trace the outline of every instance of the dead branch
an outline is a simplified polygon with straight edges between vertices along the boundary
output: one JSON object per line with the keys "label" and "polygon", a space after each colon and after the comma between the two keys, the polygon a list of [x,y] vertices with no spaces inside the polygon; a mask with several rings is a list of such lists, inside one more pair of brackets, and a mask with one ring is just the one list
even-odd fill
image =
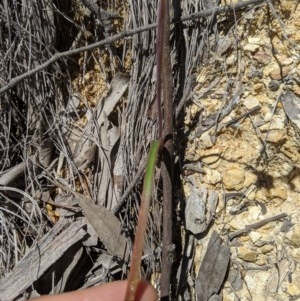
{"label": "dead branch", "polygon": [[250,230],[257,229],[267,224],[267,223],[282,219],[288,216],[286,213],[282,213],[280,214],[279,214],[269,218],[267,218],[256,223],[248,225],[244,228],[228,235],[229,239],[231,240],[237,236],[241,235],[242,234],[248,233]]}
{"label": "dead branch", "polygon": [[[79,53],[91,50],[98,47],[100,48],[113,43],[121,39],[135,35],[139,33],[153,29],[157,27],[157,23],[153,23],[148,25],[133,29],[124,31],[98,42],[89,45],[74,49],[59,53],[55,53],[49,60],[25,73],[12,79],[5,85],[0,89],[0,95],[7,91],[18,84],[18,83],[40,71],[48,67],[59,60]],[[241,2],[229,6],[217,8],[214,10],[209,9],[198,13],[188,15],[181,18],[182,23],[200,18],[206,17],[213,14],[220,13],[225,13],[234,10],[245,8],[249,6],[253,6],[265,2],[265,0],[251,0],[249,1]]]}

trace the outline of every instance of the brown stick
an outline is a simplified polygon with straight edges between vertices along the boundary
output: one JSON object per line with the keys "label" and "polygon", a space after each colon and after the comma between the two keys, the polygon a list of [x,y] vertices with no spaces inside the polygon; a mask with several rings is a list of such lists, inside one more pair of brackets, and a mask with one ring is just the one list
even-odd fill
{"label": "brown stick", "polygon": [[[154,23],[145,26],[124,31],[100,41],[86,46],[63,52],[54,54],[51,58],[42,64],[32,69],[27,72],[13,78],[4,85],[0,90],[0,95],[7,91],[18,84],[20,82],[28,78],[36,73],[41,71],[59,60],[81,52],[88,51],[98,47],[100,48],[119,40],[142,32],[156,28],[158,24]],[[181,18],[181,22],[185,22],[196,19],[206,17],[214,13],[227,13],[225,12],[241,9],[250,6],[259,5],[257,4],[268,3],[264,0],[251,0],[247,1],[242,1],[231,5],[220,7],[215,10],[206,10],[193,14],[188,15]]]}
{"label": "brown stick", "polygon": [[171,252],[173,248],[172,239],[172,191],[173,165],[173,114],[172,87],[170,42],[170,18],[169,14],[170,8],[169,0],[160,0],[159,7],[159,15],[162,19],[163,25],[162,50],[162,77],[164,117],[163,137],[167,137],[167,140],[165,144],[165,150],[163,154],[162,169],[161,169],[163,185],[163,230],[162,239],[163,243],[162,252],[162,270],[160,286],[161,284],[161,299],[168,300],[170,293],[170,282],[172,267],[172,256]]}
{"label": "brown stick", "polygon": [[275,216],[268,218],[265,219],[253,224],[248,225],[243,229],[239,230],[228,235],[229,239],[231,240],[237,236],[247,233],[251,230],[253,229],[257,229],[265,225],[270,222],[271,222],[284,218],[288,216],[286,213],[282,213]]}

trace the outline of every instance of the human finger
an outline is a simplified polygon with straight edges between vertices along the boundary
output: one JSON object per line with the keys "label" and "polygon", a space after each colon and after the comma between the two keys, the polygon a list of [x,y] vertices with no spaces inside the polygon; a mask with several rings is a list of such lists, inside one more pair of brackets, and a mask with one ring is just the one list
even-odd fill
{"label": "human finger", "polygon": [[[66,293],[58,295],[45,296],[35,299],[35,301],[125,301],[125,296],[127,288],[128,282],[126,281],[116,281],[114,282],[108,283],[83,290]],[[146,280],[141,280],[138,285],[136,297],[136,301],[158,301],[158,296],[156,291]]]}

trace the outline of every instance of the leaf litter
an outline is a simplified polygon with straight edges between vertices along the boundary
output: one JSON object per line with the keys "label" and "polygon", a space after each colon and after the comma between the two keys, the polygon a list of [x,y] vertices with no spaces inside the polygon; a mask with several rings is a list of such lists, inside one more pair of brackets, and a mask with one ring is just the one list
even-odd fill
{"label": "leaf litter", "polygon": [[[300,217],[293,211],[300,190],[298,130],[293,105],[299,94],[298,24],[287,17],[290,13],[296,21],[299,11],[296,1],[283,1],[280,7],[275,3],[219,14],[173,26],[171,41],[176,105],[185,100],[176,114],[177,144],[177,155],[184,164],[200,163],[199,171],[183,177],[183,187],[178,180],[177,203],[178,212],[177,232],[182,234],[176,241],[178,266],[183,269],[182,260],[187,255],[186,271],[178,272],[173,284],[173,292],[178,291],[177,300],[193,300],[209,297],[213,292],[219,295],[221,289],[224,300],[239,298],[269,299],[274,292],[296,298],[299,293],[290,279],[297,279],[299,271],[295,268],[298,228],[292,226]],[[77,261],[69,264],[61,274],[54,262],[64,258],[62,250],[47,266],[62,280],[49,288],[41,276],[39,285],[30,292],[30,281],[20,286],[16,293],[27,297],[39,295],[43,286],[53,293],[126,277],[129,253],[116,260],[113,255],[121,256],[124,239],[116,253],[105,237],[108,233],[125,237],[129,252],[139,205],[141,182],[136,175],[140,174],[150,141],[155,137],[155,115],[150,111],[155,97],[155,83],[152,79],[156,69],[154,55],[155,31],[146,31],[105,49],[97,49],[54,64],[45,72],[37,73],[1,96],[1,184],[9,186],[2,191],[1,216],[6,258],[1,259],[1,283],[9,283],[28,256],[35,256],[35,246],[41,246],[48,232],[71,218],[71,226],[61,227],[53,246],[60,245],[77,226],[81,229],[71,242],[63,247],[72,251]],[[34,48],[29,47],[30,35],[11,44],[9,31],[1,45],[1,54],[5,68],[4,74],[14,77],[25,72],[32,62],[39,64],[50,58],[56,45],[69,49],[100,40],[104,35],[91,15],[87,14],[80,2],[74,1],[74,8],[62,3],[58,8],[50,1],[50,10],[43,10],[35,3],[32,28],[39,28],[40,39],[34,39]],[[198,191],[202,186],[218,195],[219,202],[210,224],[202,236],[190,234],[181,218],[191,190]],[[159,289],[161,237],[161,196],[156,192],[152,205],[145,248],[142,275],[147,278]],[[53,198],[63,190],[52,183],[58,182],[67,189],[83,195],[82,200],[90,199],[93,214],[85,213],[87,220],[81,222],[76,212],[68,217],[59,216],[53,223],[46,210],[44,201],[30,197],[45,191]],[[120,29],[120,22],[124,29],[135,28],[156,22],[156,3],[150,7],[143,1],[129,1],[116,7],[106,2],[107,9],[126,17],[113,21]],[[214,229],[223,240],[222,246],[227,255],[220,268],[223,272],[216,278],[217,284],[207,290],[199,289],[204,282],[196,279],[217,274],[204,252],[205,246],[214,236]],[[124,202],[118,209],[116,229],[105,222],[108,230],[103,233],[97,229],[99,240],[95,240],[87,247],[76,244],[86,238],[86,228],[82,225],[95,223],[95,212],[103,209],[103,221],[113,219],[111,215],[125,189],[132,188]],[[291,229],[280,233],[281,222],[274,221],[258,229],[247,229],[246,234],[228,241],[229,234],[264,219],[263,204],[269,217],[283,211],[291,218]],[[26,20],[26,12],[13,3],[6,8],[16,12],[18,22],[11,22],[1,5],[1,12],[12,31],[19,32]],[[210,8],[200,1],[185,1],[181,7],[183,16]],[[241,286],[231,285],[230,278],[224,278],[229,247],[231,252],[229,269],[243,275]],[[241,183],[242,196],[225,198],[224,194],[233,192],[230,179],[224,179],[232,170]],[[129,82],[123,85],[121,96],[116,93],[122,88],[113,84],[119,71],[131,73]],[[68,27],[63,44],[51,12],[60,10],[59,25]],[[78,270],[82,271],[82,278],[71,285],[65,278]],[[256,256],[253,262],[245,262],[245,249],[251,249]],[[14,53],[16,60],[26,57],[26,66],[14,63],[10,53]],[[197,75],[194,88],[185,80]],[[286,106],[287,96],[293,95],[291,106]],[[278,38],[272,34],[273,28],[283,34]],[[186,255],[184,246],[187,240],[191,250]],[[278,275],[274,274],[276,261],[281,270]],[[80,262],[87,262],[87,270],[80,269]],[[198,268],[207,263],[210,273]],[[26,193],[11,193],[14,187]],[[275,90],[271,80],[280,82]],[[110,98],[109,85],[116,97]],[[46,21],[47,26],[39,26],[42,19]],[[274,63],[274,59],[282,63],[282,68]],[[238,211],[231,209],[237,205],[242,209]],[[181,283],[180,291],[176,289],[177,283]],[[258,104],[260,109],[250,112]],[[179,277],[185,274],[187,282]],[[261,282],[255,281],[258,273]],[[282,247],[289,251],[283,254]],[[45,7],[43,0],[39,5]]]}

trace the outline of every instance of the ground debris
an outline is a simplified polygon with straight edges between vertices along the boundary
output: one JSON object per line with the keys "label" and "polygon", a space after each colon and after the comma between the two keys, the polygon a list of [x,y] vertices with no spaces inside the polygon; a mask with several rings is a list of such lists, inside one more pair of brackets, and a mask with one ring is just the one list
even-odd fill
{"label": "ground debris", "polygon": [[211,236],[196,280],[196,292],[198,301],[221,300],[218,296],[220,294],[220,290],[221,286],[224,281],[226,273],[230,259],[230,248],[224,245],[222,245],[222,241],[219,235],[214,231]]}

